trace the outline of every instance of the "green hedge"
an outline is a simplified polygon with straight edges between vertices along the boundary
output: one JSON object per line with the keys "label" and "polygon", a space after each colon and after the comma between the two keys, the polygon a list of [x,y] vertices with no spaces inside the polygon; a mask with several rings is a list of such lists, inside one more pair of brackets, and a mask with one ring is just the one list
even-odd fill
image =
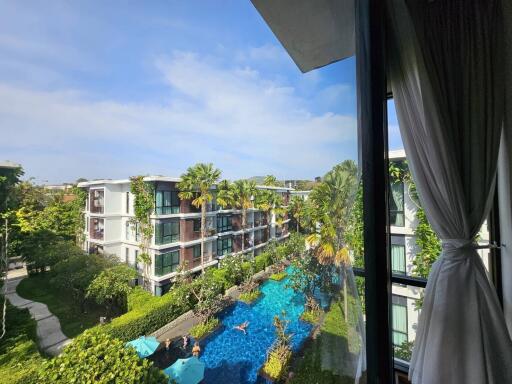
{"label": "green hedge", "polygon": [[154,296],[150,293],[139,286],[136,286],[128,296],[127,301],[127,308],[129,312],[140,307],[144,306],[147,302],[152,300]]}
{"label": "green hedge", "polygon": [[[144,302],[139,302],[140,306],[115,319],[110,323],[101,327],[107,334],[125,341],[130,341],[142,335],[146,335],[152,333],[194,307],[195,301],[194,297],[189,291],[187,286],[181,286],[173,289],[168,293],[160,297],[149,296]],[[138,291],[136,295],[141,295]]]}

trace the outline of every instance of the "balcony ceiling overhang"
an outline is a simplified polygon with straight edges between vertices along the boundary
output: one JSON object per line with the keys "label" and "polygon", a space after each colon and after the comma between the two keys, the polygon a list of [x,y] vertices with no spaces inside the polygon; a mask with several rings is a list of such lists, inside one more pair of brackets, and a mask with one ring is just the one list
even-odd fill
{"label": "balcony ceiling overhang", "polygon": [[250,0],[291,57],[302,72],[306,72],[349,57],[355,55],[355,25],[354,0]]}

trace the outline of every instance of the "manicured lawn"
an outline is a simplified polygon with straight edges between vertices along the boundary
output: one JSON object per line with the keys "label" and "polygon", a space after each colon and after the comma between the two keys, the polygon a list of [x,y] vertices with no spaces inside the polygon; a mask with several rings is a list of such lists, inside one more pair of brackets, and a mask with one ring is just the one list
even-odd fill
{"label": "manicured lawn", "polygon": [[46,304],[51,312],[59,318],[63,332],[67,337],[72,338],[80,334],[86,329],[90,328],[99,323],[99,317],[104,315],[104,309],[91,303],[86,306],[86,313],[81,313],[78,303],[74,302],[72,294],[68,292],[54,288],[48,281],[49,276],[44,274],[29,277],[22,280],[17,288],[17,292],[21,297]]}
{"label": "manicured lawn", "polygon": [[297,384],[337,384],[354,383],[354,378],[349,376],[355,356],[349,349],[347,340],[348,328],[341,309],[344,303],[334,302],[325,316],[319,336],[308,346],[304,352],[304,357],[293,370],[295,375],[291,382]]}

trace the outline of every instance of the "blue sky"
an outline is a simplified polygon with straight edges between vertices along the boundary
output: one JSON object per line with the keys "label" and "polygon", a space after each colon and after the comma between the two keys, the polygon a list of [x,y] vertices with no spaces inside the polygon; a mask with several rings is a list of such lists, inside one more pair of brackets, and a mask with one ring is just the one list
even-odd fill
{"label": "blue sky", "polygon": [[[336,163],[347,158],[357,159],[355,79],[355,59],[349,59],[304,75],[299,71],[249,1],[109,1],[0,1],[0,157],[22,163],[28,176],[51,183],[72,181],[78,178],[121,178],[136,174],[158,174],[178,176],[190,165],[198,161],[211,162],[223,170],[223,176],[231,179],[272,173],[281,178],[311,178],[325,173]],[[390,113],[390,148],[401,148],[394,113]]]}

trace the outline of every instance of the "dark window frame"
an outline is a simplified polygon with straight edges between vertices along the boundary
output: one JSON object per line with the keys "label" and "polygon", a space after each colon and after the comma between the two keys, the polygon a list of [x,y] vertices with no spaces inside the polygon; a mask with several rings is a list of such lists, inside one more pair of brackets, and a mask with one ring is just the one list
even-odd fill
{"label": "dark window frame", "polygon": [[[181,260],[180,249],[174,250],[157,254],[155,256],[155,276],[163,276],[175,272],[178,268],[180,264]],[[177,263],[175,258],[175,257],[177,257]]]}
{"label": "dark window frame", "polygon": [[179,192],[175,190],[155,190],[155,212],[157,215],[161,215],[176,214],[180,213],[180,200],[178,196]]}
{"label": "dark window frame", "polygon": [[196,232],[200,232],[201,230],[201,219],[193,219],[193,231]]}
{"label": "dark window frame", "polygon": [[231,236],[227,237],[217,238],[217,256],[221,256],[229,254],[233,252],[233,238]]}
{"label": "dark window frame", "polygon": [[[180,224],[179,220],[169,220],[167,221],[163,221],[155,223],[155,245],[161,245],[168,244],[180,241]],[[177,232],[172,230],[177,228]]]}
{"label": "dark window frame", "polygon": [[221,215],[217,216],[217,232],[220,233],[225,232],[232,231],[232,216],[230,215]]}

